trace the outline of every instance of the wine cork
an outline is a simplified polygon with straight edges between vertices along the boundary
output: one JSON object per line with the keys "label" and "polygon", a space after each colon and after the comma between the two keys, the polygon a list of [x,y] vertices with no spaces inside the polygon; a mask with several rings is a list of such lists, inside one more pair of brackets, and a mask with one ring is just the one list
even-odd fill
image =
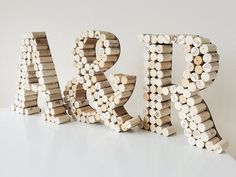
{"label": "wine cork", "polygon": [[30,115],[35,114],[40,112],[42,110],[40,108],[36,106],[37,107],[32,107],[23,109],[23,113],[27,115]]}
{"label": "wine cork", "polygon": [[52,76],[56,76],[56,71],[54,70],[44,70],[42,71],[37,71],[36,74],[37,77],[43,77]]}
{"label": "wine cork", "polygon": [[184,90],[183,86],[179,85],[179,87],[178,85],[176,89],[177,93],[182,94]]}
{"label": "wine cork", "polygon": [[156,62],[155,65],[155,69],[158,70],[167,70],[171,68],[172,67],[172,63],[170,62]]}
{"label": "wine cork", "polygon": [[168,35],[158,35],[157,40],[159,44],[169,44],[171,41],[170,36]]}
{"label": "wine cork", "polygon": [[210,42],[210,40],[206,38],[201,37],[197,37],[193,39],[193,44],[195,47],[199,47],[203,44],[209,44]]}
{"label": "wine cork", "polygon": [[171,122],[170,116],[166,116],[156,119],[155,123],[159,126],[163,125],[167,123]]}
{"label": "wine cork", "polygon": [[203,122],[209,119],[210,119],[211,116],[209,112],[208,111],[204,111],[204,112],[198,114],[194,116],[194,122],[198,124]]}
{"label": "wine cork", "polygon": [[156,85],[159,86],[163,86],[170,85],[172,80],[170,79],[172,78],[164,78],[162,79],[156,79]]}
{"label": "wine cork", "polygon": [[182,119],[184,120],[181,120],[180,124],[182,128],[186,129],[187,128],[189,127],[189,123],[186,119]]}
{"label": "wine cork", "polygon": [[61,115],[63,116],[58,116],[54,118],[54,123],[56,124],[60,124],[65,123],[71,121],[71,120],[70,116],[66,115]]}
{"label": "wine cork", "polygon": [[174,103],[174,106],[176,110],[181,110],[182,106],[182,104],[178,101]]}
{"label": "wine cork", "polygon": [[205,109],[206,111],[206,107],[207,108],[205,103],[202,103],[195,105],[191,107],[190,108],[190,113],[194,115],[198,115],[197,114],[204,111]]}
{"label": "wine cork", "polygon": [[192,45],[194,40],[194,38],[199,37],[196,35],[187,35],[185,39],[185,43],[188,45]]}
{"label": "wine cork", "polygon": [[188,143],[193,146],[197,145],[196,144],[196,142],[195,138],[191,136],[191,137],[188,138]]}
{"label": "wine cork", "polygon": [[46,33],[44,32],[31,32],[28,34],[30,38],[31,37],[38,39],[36,38],[46,38]]}
{"label": "wine cork", "polygon": [[196,139],[200,139],[200,137],[201,133],[197,130],[194,130],[193,133],[193,137]]}
{"label": "wine cork", "polygon": [[120,127],[123,132],[124,132],[128,130],[126,126],[124,125],[126,124],[121,124],[121,127]]}
{"label": "wine cork", "polygon": [[38,101],[34,100],[33,101],[21,102],[21,106],[24,108],[32,107],[37,106],[37,102]]}
{"label": "wine cork", "polygon": [[190,113],[187,113],[186,115],[186,119],[190,122],[192,122],[194,120],[194,116]]}
{"label": "wine cork", "polygon": [[136,126],[138,126],[138,125],[141,121],[141,120],[138,116],[137,118],[133,118],[125,122],[125,126],[128,128],[126,129],[130,129]]}
{"label": "wine cork", "polygon": [[187,101],[186,97],[184,95],[180,95],[179,98],[179,102],[182,104],[186,103]]}
{"label": "wine cork", "polygon": [[197,91],[192,92],[187,89],[185,89],[183,93],[183,96],[187,99],[191,97],[193,97],[197,95],[198,95],[199,92]]}
{"label": "wine cork", "polygon": [[207,82],[204,82],[204,81],[200,79],[196,81],[196,87],[201,90],[205,88],[211,84],[213,82],[211,80]]}
{"label": "wine cork", "polygon": [[196,130],[197,128],[197,124],[195,122],[191,122],[190,121],[189,126],[191,130]]}
{"label": "wine cork", "polygon": [[[148,102],[148,104],[145,104],[145,107],[149,107],[153,109],[155,109],[156,105],[155,101],[151,100],[153,101]],[[147,102],[147,101],[146,100],[146,102]]]}
{"label": "wine cork", "polygon": [[117,118],[117,122],[118,124],[122,124],[131,119],[131,116],[128,114],[124,114],[126,115],[122,115],[118,117]]}
{"label": "wine cork", "polygon": [[57,83],[53,83],[49,84],[43,85],[41,87],[42,91],[45,91],[51,89],[60,87],[59,86],[59,84]]}
{"label": "wine cork", "polygon": [[194,82],[195,82],[199,79],[199,75],[197,73],[193,73],[190,75],[190,79]]}
{"label": "wine cork", "polygon": [[203,72],[201,75],[201,79],[206,82],[207,82],[216,78],[217,73],[216,72],[212,72],[206,73],[208,72]]}
{"label": "wine cork", "polygon": [[197,139],[196,142],[196,146],[199,148],[204,148],[205,144],[201,139]]}
{"label": "wine cork", "polygon": [[152,116],[151,116],[149,120],[149,121],[151,124],[155,124],[156,122],[156,118]]}
{"label": "wine cork", "polygon": [[217,53],[207,53],[203,55],[203,61],[208,63],[212,62],[215,62],[219,61],[219,54]]}
{"label": "wine cork", "polygon": [[155,69],[151,69],[150,72],[150,76],[152,77],[156,77],[157,73]]}
{"label": "wine cork", "polygon": [[149,130],[150,128],[150,126],[148,122],[143,122],[143,127],[145,130]]}
{"label": "wine cork", "polygon": [[151,40],[151,39],[150,35],[146,34],[145,34],[143,38],[143,39],[145,43],[149,43]]}
{"label": "wine cork", "polygon": [[163,94],[162,89],[162,87],[157,87],[156,93],[157,92],[159,94]]}
{"label": "wine cork", "polygon": [[208,120],[206,121],[199,124],[198,123],[198,127],[197,125],[199,131],[201,132],[205,132],[206,131],[214,126],[214,124],[212,120]]}
{"label": "wine cork", "polygon": [[151,44],[149,47],[149,51],[151,52],[155,52],[156,50],[156,45],[155,44]]}
{"label": "wine cork", "polygon": [[116,40],[112,39],[114,40],[104,40],[104,46],[107,47],[119,47],[120,45],[119,46],[119,41],[115,39]]}
{"label": "wine cork", "polygon": [[157,72],[156,70],[156,75],[158,78],[162,78],[166,77],[171,76],[171,70],[158,70]]}
{"label": "wine cork", "polygon": [[156,110],[155,115],[157,118],[163,117],[169,115],[171,112],[170,108],[166,108],[161,110]]}
{"label": "wine cork", "polygon": [[216,136],[217,133],[215,129],[213,128],[211,129],[210,129],[203,133],[201,133],[200,138],[203,142],[206,142],[212,138]]}
{"label": "wine cork", "polygon": [[188,79],[182,79],[181,83],[183,87],[188,87],[188,86],[190,82],[190,80]]}
{"label": "wine cork", "polygon": [[156,125],[155,124],[151,124],[150,127],[150,131],[154,133],[155,131],[156,133]]}
{"label": "wine cork", "polygon": [[220,141],[220,138],[219,137],[215,137],[211,139],[205,143],[206,150],[207,148],[208,150],[212,151],[215,144]]}
{"label": "wine cork", "polygon": [[45,95],[45,99],[47,102],[52,101],[61,100],[62,99],[62,95],[60,94],[52,94],[50,95]]}
{"label": "wine cork", "polygon": [[47,77],[39,78],[39,83],[43,85],[43,84],[47,84],[56,83],[58,82],[58,80],[56,76],[51,76]]}
{"label": "wine cork", "polygon": [[169,95],[170,94],[169,87],[170,86],[165,86],[167,87],[161,87],[162,90],[161,91],[163,95]]}
{"label": "wine cork", "polygon": [[203,58],[201,56],[197,56],[193,58],[195,59],[193,60],[195,65],[201,65],[203,62]]}
{"label": "wine cork", "polygon": [[201,74],[203,71],[203,69],[201,65],[197,65],[194,70],[197,74]]}
{"label": "wine cork", "polygon": [[157,61],[161,62],[165,62],[173,60],[172,59],[172,55],[170,54],[158,54],[157,57]]}
{"label": "wine cork", "polygon": [[198,89],[195,83],[193,82],[191,82],[188,86],[188,90],[192,92],[194,92],[198,90]]}
{"label": "wine cork", "polygon": [[156,133],[160,135],[162,134],[162,130],[167,127],[172,126],[170,124],[166,124],[162,126],[157,126],[156,129]]}
{"label": "wine cork", "polygon": [[200,52],[199,48],[195,47],[194,46],[191,50],[191,54],[194,56],[198,56],[200,53]]}
{"label": "wine cork", "polygon": [[172,51],[172,46],[170,45],[157,45],[156,48],[156,52],[159,53],[171,53]]}
{"label": "wine cork", "polygon": [[193,131],[189,128],[185,128],[184,131],[184,135],[187,137],[191,137],[193,133]]}
{"label": "wine cork", "polygon": [[185,42],[185,36],[183,35],[178,35],[177,39],[177,43],[182,44],[182,46]]}
{"label": "wine cork", "polygon": [[122,128],[121,130],[121,125],[117,124],[114,124],[113,128],[115,131],[115,132],[119,133],[117,132],[121,132]]}
{"label": "wine cork", "polygon": [[174,126],[171,126],[163,128],[162,133],[165,137],[169,136],[176,133],[176,128]]}
{"label": "wine cork", "polygon": [[156,94],[154,93],[149,93],[150,100],[156,100]]}
{"label": "wine cork", "polygon": [[151,34],[151,43],[155,44],[159,41],[156,39],[158,39],[157,35],[153,34],[152,36]]}
{"label": "wine cork", "polygon": [[171,94],[175,94],[176,92],[176,86],[175,85],[171,85],[169,88]]}
{"label": "wine cork", "polygon": [[203,44],[200,48],[200,52],[203,54],[216,52],[217,49],[215,45],[213,44]]}
{"label": "wine cork", "polygon": [[178,94],[171,94],[170,99],[171,97],[171,101],[175,103],[176,102],[179,100]]}
{"label": "wine cork", "polygon": [[203,71],[208,72],[218,71],[219,67],[219,63],[218,62],[214,62],[212,63],[205,63],[203,66]]}
{"label": "wine cork", "polygon": [[213,146],[213,151],[219,154],[226,150],[226,149],[229,145],[228,141],[224,140],[222,140],[218,142]]}
{"label": "wine cork", "polygon": [[134,84],[125,84],[127,85],[120,84],[119,86],[119,90],[122,92],[128,91],[132,91],[134,88]]}
{"label": "wine cork", "polygon": [[65,113],[65,111],[66,111],[64,106],[60,106],[62,107],[58,107],[51,109],[50,113],[53,117],[54,116]]}
{"label": "wine cork", "polygon": [[157,107],[155,108],[159,110],[170,107],[171,103],[171,102],[169,99],[168,101],[160,102],[158,102],[154,105]]}
{"label": "wine cork", "polygon": [[155,100],[158,102],[162,102],[167,101],[171,98],[170,97],[169,95],[165,95],[158,94],[156,95],[155,96]]}

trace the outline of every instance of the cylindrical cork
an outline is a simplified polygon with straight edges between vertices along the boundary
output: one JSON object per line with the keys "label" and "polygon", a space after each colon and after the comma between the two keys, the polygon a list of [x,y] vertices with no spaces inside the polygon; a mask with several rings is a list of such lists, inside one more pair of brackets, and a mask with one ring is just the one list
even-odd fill
{"label": "cylindrical cork", "polygon": [[156,133],[156,125],[155,124],[151,124],[150,127],[150,131],[154,133],[155,131]]}
{"label": "cylindrical cork", "polygon": [[62,115],[62,116],[55,117],[54,119],[54,123],[57,124],[61,124],[67,122],[69,122],[71,120],[70,116],[66,115]]}
{"label": "cylindrical cork", "polygon": [[190,113],[194,115],[198,114],[199,113],[204,111],[205,109],[206,111],[206,107],[207,108],[205,103],[201,103],[199,104],[198,104],[194,106],[193,105],[190,109]]}
{"label": "cylindrical cork", "polygon": [[206,148],[207,149],[212,151],[213,149],[213,147],[216,143],[220,141],[220,138],[219,137],[215,137],[206,142],[205,146]]}
{"label": "cylindrical cork", "polygon": [[197,139],[196,142],[196,146],[199,148],[204,148],[205,144],[201,139]]}
{"label": "cylindrical cork", "polygon": [[165,137],[166,135],[166,137],[176,133],[176,128],[173,126],[168,126],[170,127],[163,128],[162,133]]}
{"label": "cylindrical cork", "polygon": [[196,139],[192,136],[188,138],[188,143],[193,146],[197,145],[196,144]]}
{"label": "cylindrical cork", "polygon": [[204,54],[203,57],[203,61],[206,62],[210,63],[211,62],[215,62],[219,60],[219,54],[217,53],[206,53],[208,54]]}
{"label": "cylindrical cork", "polygon": [[184,131],[184,135],[187,137],[191,137],[193,135],[193,131],[189,128],[185,128]]}
{"label": "cylindrical cork", "polygon": [[167,123],[171,122],[170,116],[166,116],[156,119],[156,122],[155,123],[159,126],[163,125]]}
{"label": "cylindrical cork", "polygon": [[213,44],[203,44],[200,48],[200,52],[203,54],[216,52],[217,49],[215,45]]}
{"label": "cylindrical cork", "polygon": [[209,119],[210,119],[211,116],[209,112],[207,111],[203,111],[205,112],[201,112],[201,113],[194,116],[194,122],[199,124],[200,123],[205,121]]}
{"label": "cylindrical cork", "polygon": [[213,121],[212,120],[208,120],[206,121],[201,123],[197,125],[198,129],[200,132],[204,132],[213,127],[214,125]]}
{"label": "cylindrical cork", "polygon": [[133,118],[125,122],[125,127],[126,125],[127,129],[130,129],[134,127],[139,125],[141,121],[141,120],[138,116],[137,118]]}
{"label": "cylindrical cork", "polygon": [[203,133],[201,133],[200,138],[203,142],[207,142],[207,141],[216,136],[217,133],[215,129],[213,128]]}
{"label": "cylindrical cork", "polygon": [[228,141],[224,140],[222,140],[218,142],[213,146],[213,151],[217,153],[221,153],[226,150],[226,149],[229,145]]}

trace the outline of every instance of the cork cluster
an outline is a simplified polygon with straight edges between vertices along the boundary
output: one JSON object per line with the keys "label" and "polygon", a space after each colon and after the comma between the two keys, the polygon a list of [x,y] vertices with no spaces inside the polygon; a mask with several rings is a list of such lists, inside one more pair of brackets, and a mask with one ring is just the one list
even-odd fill
{"label": "cork cluster", "polygon": [[82,122],[91,123],[101,122],[117,132],[126,131],[136,126],[140,123],[140,118],[134,118],[128,114],[123,106],[129,99],[132,94],[136,80],[135,76],[120,74],[111,75],[109,82],[104,73],[106,71],[114,65],[118,59],[120,54],[120,45],[119,41],[115,35],[109,32],[99,31],[86,31],[81,33],[75,41],[73,50],[74,58],[74,66],[76,69],[76,77],[67,83],[64,94],[65,98],[65,102],[67,102],[69,114],[75,119]]}
{"label": "cork cluster", "polygon": [[17,94],[15,103],[12,107],[17,113],[29,115],[39,113],[40,109],[37,102],[38,98],[38,91],[42,92],[42,94],[46,103],[45,114],[43,114],[43,118],[48,121],[58,124],[70,121],[70,117],[66,113],[66,111],[61,92],[59,85],[57,76],[51,54],[46,35],[44,32],[34,32],[32,33],[25,33],[23,37],[23,46],[21,47],[21,51],[19,71],[19,80],[17,86]]}
{"label": "cork cluster", "polygon": [[[145,34],[140,36],[140,40],[145,43],[145,52],[144,56],[145,60],[144,68],[144,97],[145,101],[144,118],[144,129],[167,136],[176,133],[170,119],[171,107],[170,102],[172,101],[175,107],[179,112],[178,114],[181,122],[181,126],[184,130],[184,134],[188,139],[188,143],[199,148],[205,148],[220,153],[225,149],[228,143],[221,138],[216,129],[210,112],[207,105],[199,94],[199,92],[207,87],[215,80],[219,67],[219,55],[217,52],[216,46],[210,42],[210,40],[197,35],[167,35]],[[173,85],[171,80],[172,60],[172,54],[173,44],[180,44],[183,46],[185,54],[186,68],[183,74],[183,79],[180,86]]]}

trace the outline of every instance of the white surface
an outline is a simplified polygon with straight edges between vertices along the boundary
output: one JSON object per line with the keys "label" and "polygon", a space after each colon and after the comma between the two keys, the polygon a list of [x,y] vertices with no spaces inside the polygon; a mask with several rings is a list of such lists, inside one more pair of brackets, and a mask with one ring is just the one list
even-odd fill
{"label": "white surface", "polygon": [[27,117],[17,115],[8,109],[0,109],[0,177],[59,177],[64,176],[75,177],[122,177],[126,176],[145,177],[153,176],[164,177],[220,177],[225,176],[236,177],[236,162],[227,154],[220,155],[195,148],[188,145],[185,138],[182,133],[178,132],[175,136],[168,138],[142,130],[137,129],[132,132],[117,134],[106,127],[101,125],[90,125],[77,122],[56,126],[42,121],[38,115]]}

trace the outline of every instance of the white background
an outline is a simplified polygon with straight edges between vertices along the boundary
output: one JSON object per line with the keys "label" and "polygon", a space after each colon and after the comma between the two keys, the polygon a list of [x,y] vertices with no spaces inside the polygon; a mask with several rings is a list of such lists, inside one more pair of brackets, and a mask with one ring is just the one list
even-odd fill
{"label": "white background", "polygon": [[[208,104],[212,113],[218,130],[224,139],[228,139],[230,143],[229,153],[236,159],[236,128],[235,130],[236,120],[234,116],[236,99],[236,85],[235,70],[236,66],[235,51],[236,47],[235,0],[216,1],[212,0],[180,0],[176,1],[164,0],[149,0],[144,1],[132,0],[119,0],[115,1],[91,0],[64,1],[60,0],[43,0],[39,1],[27,0],[16,1],[6,0],[0,0],[0,50],[1,54],[0,65],[0,107],[9,107],[14,101],[16,78],[22,34],[27,31],[46,31],[56,67],[61,87],[64,88],[66,81],[72,78],[73,73],[71,47],[74,40],[81,31],[89,29],[96,29],[110,31],[117,35],[121,43],[122,51],[120,58],[116,65],[109,70],[107,74],[124,72],[130,74],[137,75],[137,85],[132,97],[126,106],[132,115],[142,114],[142,88],[143,82],[142,78],[143,62],[143,45],[137,39],[138,34],[143,33],[185,33],[198,34],[210,38],[212,42],[216,44],[219,52],[221,56],[219,73],[214,83],[207,89],[202,94]],[[183,52],[177,45],[174,56],[174,76],[177,83],[179,82],[184,68],[183,56]],[[173,108],[173,119],[177,121],[176,111]]]}

